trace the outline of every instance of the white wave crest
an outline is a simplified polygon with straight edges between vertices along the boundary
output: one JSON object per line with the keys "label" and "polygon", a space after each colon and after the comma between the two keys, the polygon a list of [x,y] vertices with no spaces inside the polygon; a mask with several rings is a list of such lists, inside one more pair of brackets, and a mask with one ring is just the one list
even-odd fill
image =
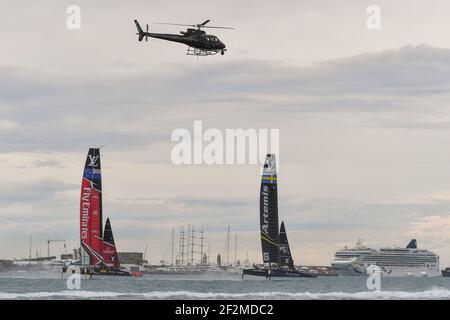
{"label": "white wave crest", "polygon": [[117,292],[101,292],[76,290],[72,291],[69,290],[56,292],[15,293],[0,292],[0,299],[82,299],[122,299],[126,298],[133,299],[286,299],[309,300],[350,300],[354,299],[375,300],[390,300],[394,299],[401,300],[406,299],[410,300],[433,299],[450,299],[450,291],[447,289],[435,288],[430,290],[418,292],[390,291],[354,292],[355,293],[343,292],[315,293],[305,292],[289,293],[291,292],[250,292],[246,293],[204,292],[182,291],[155,291],[139,293]]}

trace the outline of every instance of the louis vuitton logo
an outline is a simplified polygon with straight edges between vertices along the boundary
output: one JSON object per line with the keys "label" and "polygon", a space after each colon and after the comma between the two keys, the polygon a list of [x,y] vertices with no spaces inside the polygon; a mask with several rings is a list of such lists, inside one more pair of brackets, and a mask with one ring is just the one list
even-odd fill
{"label": "louis vuitton logo", "polygon": [[90,155],[88,156],[89,158],[89,162],[88,166],[95,167],[99,158],[99,156]]}

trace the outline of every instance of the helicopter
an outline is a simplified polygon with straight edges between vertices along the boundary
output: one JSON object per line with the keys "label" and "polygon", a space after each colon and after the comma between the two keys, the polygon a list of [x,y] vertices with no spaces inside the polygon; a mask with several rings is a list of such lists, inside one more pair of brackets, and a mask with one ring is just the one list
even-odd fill
{"label": "helicopter", "polygon": [[172,23],[164,23],[158,22],[154,24],[158,24],[184,26],[191,27],[184,31],[180,31],[181,35],[175,34],[171,34],[153,33],[149,32],[149,24],[146,25],[146,31],[144,32],[137,20],[134,20],[138,33],[136,33],[140,42],[145,38],[147,42],[149,37],[185,44],[188,46],[187,55],[204,56],[214,55],[220,52],[222,56],[225,54],[226,46],[217,36],[206,34],[206,32],[200,29],[205,28],[228,29],[235,29],[230,27],[206,26],[211,20],[207,20],[202,23],[193,25]]}

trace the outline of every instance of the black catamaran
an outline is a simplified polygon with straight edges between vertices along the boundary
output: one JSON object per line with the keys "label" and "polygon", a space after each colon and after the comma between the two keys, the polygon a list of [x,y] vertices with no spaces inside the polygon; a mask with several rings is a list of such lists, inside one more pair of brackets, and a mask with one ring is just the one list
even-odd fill
{"label": "black catamaran", "polygon": [[278,208],[277,179],[276,159],[274,154],[268,154],[265,160],[262,176],[260,195],[260,231],[262,252],[264,267],[259,269],[256,265],[253,269],[244,269],[242,277],[245,275],[262,276],[267,278],[276,277],[318,277],[315,273],[295,269],[294,264],[289,246],[286,230],[283,221],[279,229]]}

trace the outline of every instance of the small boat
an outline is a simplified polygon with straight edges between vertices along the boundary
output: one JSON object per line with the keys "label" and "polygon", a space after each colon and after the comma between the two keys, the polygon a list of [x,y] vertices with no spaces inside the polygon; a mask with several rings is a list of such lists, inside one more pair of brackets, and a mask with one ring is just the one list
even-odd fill
{"label": "small boat", "polygon": [[286,277],[293,278],[301,277],[316,278],[318,273],[307,270],[300,270],[295,268],[290,249],[284,222],[281,222],[281,226],[279,229],[278,208],[276,158],[274,154],[267,154],[262,174],[260,193],[260,234],[263,260],[264,264],[262,268],[255,266],[251,269],[243,269],[242,278],[246,275],[264,277],[269,279],[273,277]]}
{"label": "small boat", "polygon": [[448,267],[442,270],[441,271],[442,277],[450,277],[450,267]]}

